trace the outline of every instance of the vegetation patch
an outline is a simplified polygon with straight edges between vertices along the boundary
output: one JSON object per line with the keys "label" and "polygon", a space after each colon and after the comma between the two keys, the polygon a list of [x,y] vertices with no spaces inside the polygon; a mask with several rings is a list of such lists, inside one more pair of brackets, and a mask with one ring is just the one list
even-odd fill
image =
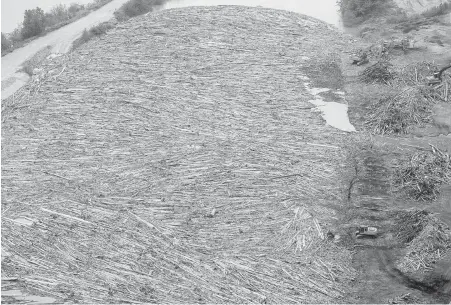
{"label": "vegetation patch", "polygon": [[395,171],[393,177],[393,192],[400,192],[417,201],[430,201],[436,199],[440,192],[440,185],[451,182],[451,166],[450,155],[431,145],[432,151],[422,152],[414,154],[407,159],[400,162]]}
{"label": "vegetation patch", "polygon": [[[165,2],[165,0],[130,0],[123,5],[117,10],[114,13],[115,17],[117,21],[125,21],[133,17],[141,15],[152,11],[155,7],[163,5]],[[100,36],[104,34],[109,30],[115,27],[115,23],[109,22],[104,22],[96,26],[95,26],[88,30],[85,29],[80,38],[74,41],[72,49],[76,49],[81,45],[92,39],[93,37]]]}
{"label": "vegetation patch", "polygon": [[115,27],[114,23],[110,22],[103,22],[96,26],[95,26],[88,30],[85,29],[82,34],[78,39],[74,41],[72,45],[72,49],[75,49],[90,40],[94,37],[99,36],[106,34],[107,31]]}
{"label": "vegetation patch", "polygon": [[389,0],[338,0],[337,2],[339,6],[340,11],[342,15],[343,22],[345,26],[354,26],[359,24],[373,16],[379,14],[389,8]]}
{"label": "vegetation patch", "polygon": [[43,60],[51,53],[51,48],[50,46],[46,46],[46,47],[37,52],[34,56],[23,63],[22,68],[20,71],[25,73],[32,77],[34,73],[34,69],[38,68]]}
{"label": "vegetation patch", "polygon": [[1,33],[1,49],[2,53],[10,49],[12,44],[11,40],[8,39],[4,33]]}
{"label": "vegetation patch", "polygon": [[121,21],[153,11],[155,7],[163,5],[167,1],[163,0],[130,0],[124,4],[117,10],[116,10],[114,14],[117,20]]}

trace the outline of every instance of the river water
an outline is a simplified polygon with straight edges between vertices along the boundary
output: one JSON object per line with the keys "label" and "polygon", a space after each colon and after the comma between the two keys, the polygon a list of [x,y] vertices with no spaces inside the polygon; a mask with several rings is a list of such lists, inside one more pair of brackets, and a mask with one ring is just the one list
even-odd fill
{"label": "river water", "polygon": [[337,5],[336,0],[173,0],[164,5],[164,9],[192,6],[202,6],[225,5],[261,6],[267,8],[280,9],[294,12],[311,16],[319,19],[335,26],[338,28],[342,29],[342,24]]}

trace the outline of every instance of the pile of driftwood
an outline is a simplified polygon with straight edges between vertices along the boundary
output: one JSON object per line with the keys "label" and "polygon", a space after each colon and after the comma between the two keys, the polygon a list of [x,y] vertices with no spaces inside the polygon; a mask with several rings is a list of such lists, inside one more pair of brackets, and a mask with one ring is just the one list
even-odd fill
{"label": "pile of driftwood", "polygon": [[335,50],[344,39],[319,21],[292,13],[267,9],[231,6],[227,7],[196,7],[164,11],[130,20],[109,33],[82,46],[69,56],[50,59],[43,71],[32,82],[2,104],[2,226],[3,276],[18,277],[21,289],[67,302],[92,303],[330,303],[343,295],[354,276],[350,252],[327,240],[324,235],[335,220],[332,207],[341,199],[340,172],[346,158],[340,146],[344,135],[325,125],[317,115],[305,108],[310,105],[301,78],[305,57],[316,58]]}
{"label": "pile of driftwood", "polygon": [[395,71],[394,73],[393,65],[387,60],[380,60],[372,65],[366,68],[360,75],[363,82],[371,84],[376,83],[389,84],[391,80],[393,80],[395,76]]}
{"label": "pile of driftwood", "polygon": [[409,243],[417,236],[418,236],[427,224],[430,213],[424,210],[415,210],[411,211],[404,211],[398,212],[394,215],[396,218],[396,224],[394,228],[396,235],[400,242],[405,243]]}
{"label": "pile of driftwood", "polygon": [[442,72],[439,79],[434,79],[434,73],[437,73],[445,67],[448,67],[445,65],[440,65],[430,62],[420,62],[406,66],[400,69],[397,74],[397,85],[414,86],[421,89],[425,97],[436,102],[451,102],[451,68]]}
{"label": "pile of driftwood", "polygon": [[410,128],[414,126],[423,125],[431,120],[433,101],[425,97],[422,90],[417,87],[408,87],[401,89],[393,89],[395,93],[391,93],[387,96],[383,96],[376,102],[369,106],[369,111],[365,123],[367,127],[377,134],[406,134]]}
{"label": "pile of driftwood", "polygon": [[422,272],[431,271],[433,265],[451,251],[451,231],[447,225],[443,223],[435,217],[423,211],[416,210],[401,212],[401,217],[397,219],[398,223],[396,229],[401,240],[408,243],[405,252],[405,256],[398,260],[397,267],[402,272],[408,274],[414,273],[419,271]]}
{"label": "pile of driftwood", "polygon": [[449,183],[451,180],[451,159],[449,154],[440,150],[432,145],[432,150],[427,152],[421,152],[413,154],[408,160],[401,161],[395,171],[393,180],[394,186],[394,192],[401,192],[405,193],[412,198],[416,200],[435,200],[439,194],[441,185]]}
{"label": "pile of driftwood", "polygon": [[423,126],[431,121],[433,106],[439,102],[451,102],[451,96],[449,92],[451,86],[451,75],[449,70],[442,74],[440,82],[431,84],[431,79],[439,67],[432,63],[425,62],[418,63],[406,66],[400,69],[395,69],[389,64],[381,64],[379,63],[365,69],[362,74],[363,79],[369,83],[385,83],[392,92],[387,95],[383,95],[375,102],[369,105],[369,111],[365,124],[372,132],[380,134],[406,134],[410,128],[417,126]]}

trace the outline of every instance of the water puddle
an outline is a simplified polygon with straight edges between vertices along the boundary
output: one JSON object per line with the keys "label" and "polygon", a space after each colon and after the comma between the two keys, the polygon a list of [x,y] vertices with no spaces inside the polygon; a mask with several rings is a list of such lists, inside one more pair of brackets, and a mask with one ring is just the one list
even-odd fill
{"label": "water puddle", "polygon": [[316,107],[313,111],[321,112],[322,117],[323,117],[327,124],[335,128],[348,132],[356,132],[355,128],[349,121],[347,111],[348,113],[348,107],[347,105],[335,102],[326,102],[320,99],[308,101],[316,106]]}
{"label": "water puddle", "polygon": [[[305,88],[309,93],[315,97],[315,99],[308,101],[317,107],[311,111],[320,112],[323,118],[326,122],[329,125],[340,130],[348,132],[356,132],[355,127],[350,123],[348,115],[348,108],[347,104],[340,103],[336,102],[327,102],[318,94],[331,91],[331,89],[327,88],[318,88],[310,87],[308,83],[304,83]],[[344,101],[344,92],[339,91],[333,92],[340,96]]]}

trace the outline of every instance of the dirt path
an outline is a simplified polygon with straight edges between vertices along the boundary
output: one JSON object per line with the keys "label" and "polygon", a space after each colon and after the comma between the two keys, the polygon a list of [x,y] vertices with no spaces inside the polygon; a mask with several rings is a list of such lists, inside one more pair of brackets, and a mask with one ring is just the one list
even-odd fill
{"label": "dirt path", "polygon": [[15,92],[27,82],[28,78],[26,74],[16,72],[26,60],[30,58],[40,50],[48,46],[52,46],[52,53],[67,53],[70,49],[73,41],[80,36],[84,29],[88,29],[100,23],[112,19],[114,11],[128,0],[113,0],[113,1],[77,21],[52,32],[45,36],[38,38],[25,46],[14,51],[2,57],[1,78],[3,82],[8,80],[9,86],[2,85],[2,99],[6,98]]}
{"label": "dirt path", "polygon": [[[341,207],[340,232],[343,236],[343,244],[354,250],[353,266],[360,273],[356,279],[356,284],[350,292],[348,302],[365,304],[386,303],[402,296],[408,298],[402,302],[413,303],[448,303],[450,298],[444,294],[441,287],[435,287],[408,277],[398,270],[395,265],[396,260],[401,257],[404,245],[397,240],[396,236],[397,232],[393,229],[396,224],[393,212],[414,207],[392,199],[389,194],[389,183],[387,178],[389,174],[390,163],[393,158],[393,147],[384,153],[369,150],[361,152],[357,157],[355,175],[352,179],[350,185],[348,204]],[[354,235],[354,228],[360,225],[368,225],[377,227],[380,233],[377,239],[356,239]],[[440,212],[445,216],[450,214],[451,210],[444,209]]]}

